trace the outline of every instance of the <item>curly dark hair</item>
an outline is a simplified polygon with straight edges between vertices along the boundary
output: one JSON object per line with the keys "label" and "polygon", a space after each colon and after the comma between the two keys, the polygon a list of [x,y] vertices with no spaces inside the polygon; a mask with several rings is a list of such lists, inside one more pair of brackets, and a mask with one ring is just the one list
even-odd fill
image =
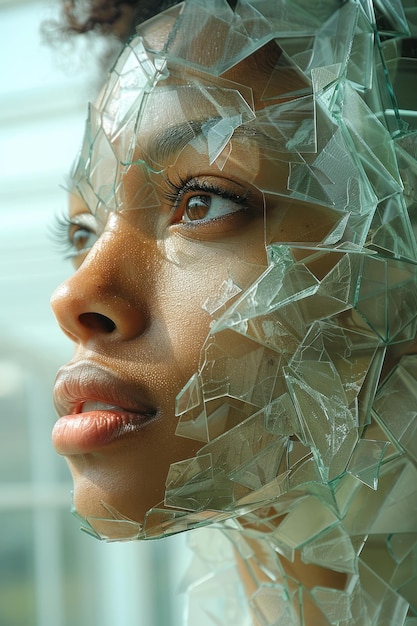
{"label": "curly dark hair", "polygon": [[81,33],[94,32],[106,35],[110,34],[115,36],[123,42],[127,40],[134,34],[136,25],[152,17],[158,13],[171,6],[178,4],[179,0],[61,0],[61,17],[60,30],[66,33]]}

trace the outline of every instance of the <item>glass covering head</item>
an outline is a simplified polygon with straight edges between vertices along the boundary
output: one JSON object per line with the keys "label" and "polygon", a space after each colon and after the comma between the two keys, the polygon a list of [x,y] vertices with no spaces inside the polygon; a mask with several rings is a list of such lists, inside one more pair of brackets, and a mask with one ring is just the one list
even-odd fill
{"label": "glass covering head", "polygon": [[[65,389],[79,385],[84,406],[75,420],[82,431],[92,406],[80,380],[86,358],[92,376],[115,367],[125,403],[123,417],[108,417],[111,394],[97,395],[103,450],[118,448],[108,465],[95,443],[76,442],[67,421],[58,420],[54,435],[56,449],[67,456],[75,481],[74,503],[88,533],[104,539],[148,539],[210,524],[218,525],[238,549],[256,585],[249,601],[259,624],[302,624],[303,606],[314,605],[325,624],[412,624],[417,613],[414,559],[417,542],[417,390],[417,249],[414,231],[416,164],[415,99],[404,87],[404,76],[416,70],[413,11],[399,1],[238,1],[234,9],[224,0],[187,0],[141,25],[120,55],[95,105],[90,106],[83,146],[71,176],[72,242],[78,271],[54,296],[59,323],[78,344],[75,360],[58,374],[55,396],[60,415],[75,402]],[[298,560],[344,574],[343,588],[301,586],[282,564]],[[60,310],[69,300],[77,323],[63,321]],[[129,465],[121,490],[115,478],[122,458]],[[95,288],[95,313],[80,301]],[[131,390],[144,367],[143,392]],[[269,546],[260,556],[252,546],[257,540]],[[106,286],[98,268],[106,253]],[[101,379],[118,389],[106,372]],[[204,596],[204,582],[193,591]],[[116,302],[120,315],[109,315]]]}

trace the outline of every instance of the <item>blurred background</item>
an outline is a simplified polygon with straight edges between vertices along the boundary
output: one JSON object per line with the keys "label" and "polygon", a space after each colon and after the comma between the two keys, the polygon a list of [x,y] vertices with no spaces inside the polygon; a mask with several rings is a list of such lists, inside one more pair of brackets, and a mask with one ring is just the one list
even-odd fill
{"label": "blurred background", "polygon": [[56,369],[70,358],[71,346],[57,328],[49,308],[49,295],[71,270],[69,263],[63,261],[50,235],[54,215],[67,207],[65,193],[61,187],[80,143],[88,98],[93,98],[98,76],[91,53],[82,42],[60,42],[52,48],[43,41],[39,26],[56,15],[58,0],[0,0],[0,411],[0,626],[179,626],[185,600],[178,589],[189,558],[183,536],[150,543],[104,544],[80,532],[77,520],[70,514],[71,482],[65,462],[53,452],[49,435],[55,418],[50,396]]}

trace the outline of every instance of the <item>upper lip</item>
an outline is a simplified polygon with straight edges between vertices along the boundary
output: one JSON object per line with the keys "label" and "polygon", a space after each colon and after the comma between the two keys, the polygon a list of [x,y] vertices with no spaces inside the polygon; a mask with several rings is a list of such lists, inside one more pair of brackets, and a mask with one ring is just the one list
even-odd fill
{"label": "upper lip", "polygon": [[59,370],[55,382],[53,395],[55,408],[60,417],[77,413],[82,410],[82,404],[87,401],[93,400],[120,407],[124,411],[143,415],[156,414],[156,410],[147,400],[145,391],[138,383],[125,380],[107,368],[89,361],[82,361],[64,366]]}

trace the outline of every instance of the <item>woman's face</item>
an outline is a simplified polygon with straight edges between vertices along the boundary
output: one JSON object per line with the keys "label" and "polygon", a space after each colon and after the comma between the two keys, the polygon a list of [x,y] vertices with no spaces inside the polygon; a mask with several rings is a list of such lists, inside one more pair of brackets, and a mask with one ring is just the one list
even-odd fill
{"label": "woman's face", "polygon": [[[176,396],[205,361],[203,348],[213,322],[212,312],[232,303],[267,267],[266,243],[275,242],[321,243],[340,221],[340,214],[332,209],[291,198],[287,188],[291,159],[284,150],[275,153],[266,116],[262,128],[252,126],[252,105],[259,113],[272,103],[261,99],[271,79],[271,66],[279,53],[275,44],[244,60],[219,79],[174,66],[149,92],[137,90],[138,122],[135,127],[115,123],[123,98],[117,90],[101,99],[97,137],[105,137],[89,145],[85,171],[89,171],[88,193],[71,194],[69,232],[76,272],[56,290],[51,303],[58,322],[75,345],[74,356],[58,373],[54,396],[59,417],[52,436],[57,451],[66,457],[74,480],[74,506],[84,518],[107,518],[110,507],[141,524],[147,511],[164,500],[166,478],[171,464],[196,456],[202,441],[175,435],[179,418],[175,415]],[[147,31],[148,40],[164,38],[159,26]],[[117,206],[105,209],[102,197],[109,191]],[[278,102],[289,86],[278,84],[274,98]],[[239,342],[237,333],[231,341]]]}

